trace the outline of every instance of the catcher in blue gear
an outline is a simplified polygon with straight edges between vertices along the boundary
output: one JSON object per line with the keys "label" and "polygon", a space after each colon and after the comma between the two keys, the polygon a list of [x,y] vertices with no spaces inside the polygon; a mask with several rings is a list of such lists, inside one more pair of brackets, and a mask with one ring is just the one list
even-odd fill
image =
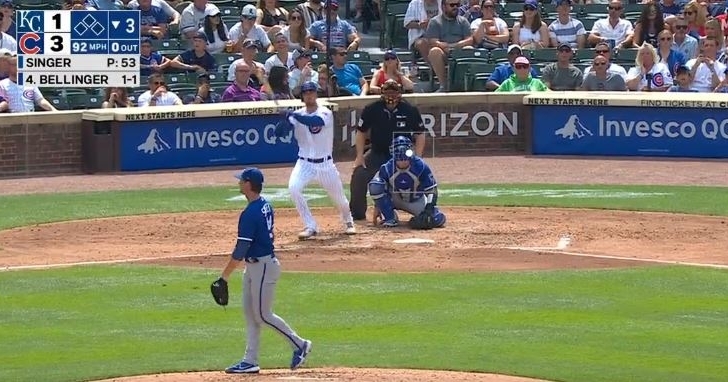
{"label": "catcher in blue gear", "polygon": [[[422,158],[415,156],[412,140],[404,136],[399,136],[393,139],[391,147],[392,158],[381,166],[377,174],[369,183],[369,192],[379,213],[384,227],[395,227],[399,224],[396,210],[406,211],[414,216],[409,221],[409,226],[413,229],[430,229],[444,226],[447,217],[436,207],[438,194],[436,181],[431,170]],[[377,220],[375,216],[375,225]]]}

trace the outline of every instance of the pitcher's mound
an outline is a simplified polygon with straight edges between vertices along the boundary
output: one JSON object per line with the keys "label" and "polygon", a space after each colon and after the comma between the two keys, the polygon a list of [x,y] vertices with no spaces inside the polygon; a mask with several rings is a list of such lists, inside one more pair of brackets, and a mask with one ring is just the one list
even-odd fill
{"label": "pitcher's mound", "polygon": [[389,369],[325,368],[318,368],[314,369],[301,369],[296,371],[284,370],[263,370],[260,374],[242,375],[231,375],[220,372],[202,372],[162,374],[117,378],[96,382],[201,382],[253,380],[257,382],[300,381],[336,381],[379,382],[383,381],[396,382],[416,381],[421,382],[440,382],[447,381],[470,382],[536,382],[544,380],[493,374],[429,370]]}

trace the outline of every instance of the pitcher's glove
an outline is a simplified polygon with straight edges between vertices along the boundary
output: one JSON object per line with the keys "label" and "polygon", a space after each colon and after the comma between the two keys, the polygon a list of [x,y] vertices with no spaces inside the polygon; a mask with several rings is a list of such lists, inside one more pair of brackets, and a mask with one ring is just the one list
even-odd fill
{"label": "pitcher's glove", "polygon": [[409,220],[409,224],[410,228],[417,230],[427,230],[435,228],[434,215],[434,205],[427,204],[425,208],[421,213],[416,216],[414,216]]}
{"label": "pitcher's glove", "polygon": [[211,284],[211,292],[214,299],[217,304],[225,307],[228,303],[229,294],[228,293],[228,284],[223,278],[219,278]]}

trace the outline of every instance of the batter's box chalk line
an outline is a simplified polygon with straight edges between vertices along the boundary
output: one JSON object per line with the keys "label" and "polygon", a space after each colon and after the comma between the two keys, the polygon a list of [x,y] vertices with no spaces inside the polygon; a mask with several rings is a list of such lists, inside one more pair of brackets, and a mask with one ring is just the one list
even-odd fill
{"label": "batter's box chalk line", "polygon": [[431,239],[421,238],[406,238],[404,239],[397,239],[392,241],[396,244],[431,244],[435,242],[435,241]]}

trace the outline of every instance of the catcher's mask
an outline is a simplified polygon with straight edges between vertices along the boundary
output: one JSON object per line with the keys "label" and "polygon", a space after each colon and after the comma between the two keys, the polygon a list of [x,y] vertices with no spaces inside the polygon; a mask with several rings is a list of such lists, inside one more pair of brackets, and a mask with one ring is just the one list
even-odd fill
{"label": "catcher's mask", "polygon": [[410,161],[414,155],[413,147],[412,142],[408,137],[402,136],[397,136],[393,141],[390,149],[393,157],[396,161]]}
{"label": "catcher's mask", "polygon": [[397,104],[401,100],[402,96],[402,87],[399,83],[392,79],[388,79],[382,84],[381,88],[382,98],[386,104],[390,105]]}

